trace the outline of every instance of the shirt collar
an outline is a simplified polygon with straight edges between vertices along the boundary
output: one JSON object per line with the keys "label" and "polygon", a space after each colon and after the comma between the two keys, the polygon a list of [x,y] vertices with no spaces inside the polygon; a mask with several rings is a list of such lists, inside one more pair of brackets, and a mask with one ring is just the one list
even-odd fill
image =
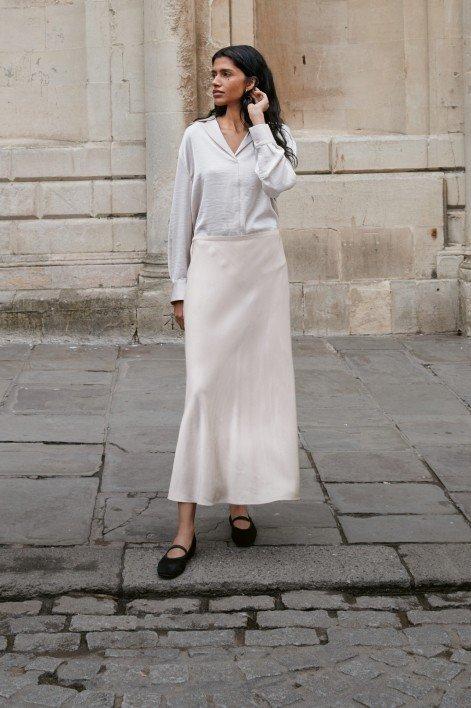
{"label": "shirt collar", "polygon": [[227,142],[214,115],[212,117],[206,120],[200,121],[209,136],[224,150],[233,158],[235,159],[241,151],[248,143],[253,141],[250,131],[244,137],[236,152],[234,153]]}

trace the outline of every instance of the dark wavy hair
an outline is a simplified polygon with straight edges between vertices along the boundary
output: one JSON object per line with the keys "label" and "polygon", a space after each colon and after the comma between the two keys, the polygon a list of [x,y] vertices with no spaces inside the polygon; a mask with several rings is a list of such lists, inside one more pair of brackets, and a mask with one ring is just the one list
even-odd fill
{"label": "dark wavy hair", "polygon": [[[239,69],[245,74],[246,78],[257,77],[256,87],[266,93],[269,103],[269,107],[264,113],[265,121],[269,126],[277,144],[281,146],[295,169],[298,163],[297,157],[288,145],[281,128],[283,121],[280,106],[275,87],[273,76],[262,54],[251,45],[242,44],[224,47],[215,52],[211,58],[212,64],[219,57],[229,57]],[[252,124],[246,105],[252,102],[249,90],[241,97],[241,116],[247,125]],[[215,106],[206,116],[197,118],[193,122],[206,119],[212,116],[220,116],[225,114],[226,106]]]}

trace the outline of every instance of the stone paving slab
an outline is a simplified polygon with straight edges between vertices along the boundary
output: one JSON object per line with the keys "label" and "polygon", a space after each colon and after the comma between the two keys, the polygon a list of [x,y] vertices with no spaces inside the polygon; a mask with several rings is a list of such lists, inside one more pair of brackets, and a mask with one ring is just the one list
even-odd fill
{"label": "stone paving slab", "polygon": [[45,413],[58,414],[73,414],[77,415],[84,414],[103,414],[107,410],[109,395],[109,387],[101,384],[90,384],[88,385],[71,385],[61,387],[57,386],[20,385],[13,387],[8,401],[7,410],[17,413],[26,414],[41,414]]}
{"label": "stone paving slab", "polygon": [[75,443],[103,443],[106,424],[105,416],[91,415],[70,415],[66,416],[52,415],[19,415],[5,413],[0,415],[0,442],[52,442]]}
{"label": "stone paving slab", "polygon": [[93,345],[76,345],[46,344],[34,347],[28,361],[28,368],[48,370],[55,369],[85,370],[92,371],[114,371],[119,350],[115,346]]}
{"label": "stone paving slab", "polygon": [[313,458],[321,478],[325,482],[432,482],[432,477],[429,471],[413,450],[381,451],[361,451],[355,451],[324,453],[313,451]]}
{"label": "stone paving slab", "polygon": [[411,337],[402,339],[404,346],[416,357],[420,360],[427,363],[443,363],[452,362],[471,363],[471,343],[470,338],[459,336],[451,336],[444,334],[442,335],[432,335]]}
{"label": "stone paving slab", "polygon": [[422,587],[441,585],[455,585],[471,583],[471,544],[428,544],[412,543],[398,546],[398,551],[413,575],[417,586]]}
{"label": "stone paving slab", "polygon": [[471,542],[471,527],[464,519],[455,514],[395,514],[387,514],[383,515],[369,515],[365,518],[345,515],[339,515],[339,521],[349,543],[377,543],[379,539],[384,543],[408,543]]}
{"label": "stone paving slab", "polygon": [[122,545],[114,546],[80,546],[64,548],[50,547],[39,548],[23,547],[0,547],[0,598],[15,597],[35,597],[41,594],[54,594],[77,591],[91,591],[115,593],[119,591],[121,579]]}
{"label": "stone paving slab", "polygon": [[22,343],[12,344],[2,344],[0,347],[0,361],[4,362],[11,360],[17,361],[18,360],[26,360],[30,356],[32,349],[30,345]]}
{"label": "stone paving slab", "polygon": [[178,436],[179,426],[167,424],[165,425],[151,425],[151,424],[135,426],[130,426],[130,420],[123,420],[110,425],[107,440],[108,444],[117,448],[125,452],[174,452]]}
{"label": "stone paving slab", "polygon": [[471,492],[456,492],[450,494],[452,501],[456,504],[458,508],[463,514],[470,523],[471,521]]}
{"label": "stone paving slab", "polygon": [[4,398],[11,386],[11,380],[9,379],[0,379],[0,401]]}
{"label": "stone paving slab", "polygon": [[120,349],[120,359],[124,360],[128,359],[132,359],[141,361],[159,359],[169,359],[174,360],[179,359],[184,361],[185,357],[183,348],[180,342],[158,342],[150,344],[141,344],[123,345]]}
{"label": "stone paving slab", "polygon": [[154,381],[157,390],[164,394],[174,390],[176,394],[180,394],[184,393],[184,380],[185,364],[184,360],[169,358],[160,359],[140,361],[128,360],[120,363],[117,384],[119,392],[128,392],[149,391],[149,380]]}
{"label": "stone paving slab", "polygon": [[407,350],[401,350],[369,350],[365,351],[345,350],[344,358],[350,369],[366,383],[372,383],[382,381],[386,383],[408,382],[423,383],[430,383],[434,380],[429,370],[411,356]]}
{"label": "stone paving slab", "polygon": [[387,382],[382,379],[369,380],[368,386],[376,401],[385,413],[396,419],[404,415],[410,418],[430,415],[435,413],[444,417],[466,415],[467,411],[461,400],[441,383],[433,382],[426,382],[404,381],[399,377],[394,381]]}
{"label": "stone paving slab", "polygon": [[353,484],[331,483],[326,484],[326,488],[333,505],[341,513],[396,514],[450,514],[457,513],[457,509],[447,498],[442,489],[433,484],[423,483],[359,483]]}
{"label": "stone paving slab", "polygon": [[406,436],[412,445],[419,447],[423,446],[458,445],[467,445],[471,439],[471,416],[465,412],[462,416],[442,416],[424,415],[420,418],[404,416],[395,419],[403,435]]}
{"label": "stone paving slab", "polygon": [[376,427],[389,425],[390,421],[381,410],[365,397],[354,394],[339,395],[333,398],[325,396],[319,397],[314,393],[305,396],[297,395],[298,423],[300,427],[309,426],[311,421],[315,419],[317,426],[372,426]]}
{"label": "stone paving slab", "polygon": [[1,447],[0,464],[0,477],[48,477],[91,476],[97,474],[102,464],[103,445],[69,445],[34,443],[3,443]]}
{"label": "stone paving slab", "polygon": [[327,369],[320,371],[313,369],[301,369],[297,371],[296,380],[296,390],[299,397],[314,395],[318,397],[352,395],[360,396],[365,394],[364,384],[349,371],[336,368],[331,370]]}
{"label": "stone paving slab", "polygon": [[107,386],[108,390],[112,386],[114,371],[104,371],[59,369],[43,370],[34,368],[30,369],[23,368],[18,375],[16,380],[19,385],[23,386],[56,387],[65,388],[71,386]]}
{"label": "stone paving slab", "polygon": [[39,480],[23,479],[10,479],[2,478],[0,482],[0,544],[17,543],[36,545],[72,545],[84,543],[88,540],[99,480],[95,478],[91,479],[76,478]]}
{"label": "stone paving slab", "polygon": [[470,444],[466,445],[427,447],[419,447],[418,451],[424,459],[448,490],[453,491],[471,491],[471,440]]}
{"label": "stone paving slab", "polygon": [[[336,526],[336,521],[331,510],[326,504],[309,501],[296,501],[294,502],[277,502],[259,506],[256,512],[258,533],[257,542],[263,545],[311,544],[315,543],[326,544],[341,543],[341,538]],[[170,542],[174,534],[175,505],[171,505],[166,498],[150,498],[144,495],[124,497],[120,495],[113,495],[106,498],[103,535],[108,540],[120,540],[130,542],[139,542],[143,540],[156,543]],[[230,535],[227,509],[218,504],[200,511],[197,521],[199,538],[204,541],[227,541]]]}
{"label": "stone paving slab", "polygon": [[25,366],[25,362],[18,360],[0,360],[0,379],[12,382],[11,381],[20,375]]}
{"label": "stone paving slab", "polygon": [[[287,590],[305,587],[320,589],[327,588],[372,587],[409,587],[411,580],[394,549],[383,546],[376,546],[256,547],[241,550],[219,545],[206,545],[202,554],[197,552],[183,574],[172,581],[173,591],[204,593],[210,588],[212,592],[254,592],[269,588]],[[161,548],[144,547],[128,549],[125,554],[123,581],[124,592],[136,593],[149,591],[163,593],[168,591],[170,585],[156,575],[156,566],[165,549]]]}
{"label": "stone paving slab", "polygon": [[[235,549],[230,540],[226,506],[198,508],[197,521],[200,554],[192,564],[198,588],[212,573],[208,559],[228,557],[234,561],[228,586],[241,587],[234,568],[243,560],[242,573],[248,571],[253,552],[260,575],[250,581],[274,588],[281,566],[286,566],[281,582],[329,583],[385,582],[396,589],[432,578],[432,586],[458,585],[471,580],[458,552],[466,559],[471,545],[471,411],[466,395],[470,384],[471,341],[455,335],[323,337],[293,336],[300,438],[301,501],[260,505],[251,510],[259,530],[255,549]],[[0,538],[6,551],[17,543],[56,545],[55,552],[63,551],[64,569],[82,544],[83,553],[95,553],[98,564],[103,549],[126,544],[128,561],[139,547],[156,561],[176,531],[176,504],[166,499],[183,402],[185,366],[183,342],[128,346],[72,345],[0,346],[0,498]],[[25,592],[32,596],[35,580],[40,589],[46,581],[33,570],[33,578],[22,575]],[[372,556],[359,571],[353,560],[369,546]],[[155,566],[142,575],[149,588],[155,587]],[[54,587],[71,582],[68,572],[52,581]],[[15,583],[21,593],[19,575],[5,585]],[[216,561],[221,576],[225,563]],[[118,594],[122,576],[118,570]],[[391,554],[383,564],[383,553]],[[58,544],[74,544],[60,549]]]}
{"label": "stone paving slab", "polygon": [[332,345],[337,351],[364,350],[388,350],[395,349],[402,350],[404,346],[403,340],[400,336],[386,335],[382,336],[368,335],[363,336],[353,336],[349,337],[345,336],[331,337],[326,338],[328,343]]}
{"label": "stone paving slab", "polygon": [[164,491],[168,488],[173,462],[173,452],[126,452],[110,445],[106,454],[102,483],[102,490],[108,492],[125,492],[129,491],[148,492]]}
{"label": "stone paving slab", "polygon": [[460,398],[468,405],[471,405],[471,364],[457,363],[449,363],[445,364],[434,364],[430,365],[430,369],[436,374],[438,378],[446,384]]}
{"label": "stone paving slab", "polygon": [[401,450],[408,449],[409,445],[399,431],[393,424],[372,426],[368,425],[333,425],[327,426],[309,425],[300,423],[301,437],[307,448],[313,452],[345,451],[366,450],[370,451],[383,450]]}

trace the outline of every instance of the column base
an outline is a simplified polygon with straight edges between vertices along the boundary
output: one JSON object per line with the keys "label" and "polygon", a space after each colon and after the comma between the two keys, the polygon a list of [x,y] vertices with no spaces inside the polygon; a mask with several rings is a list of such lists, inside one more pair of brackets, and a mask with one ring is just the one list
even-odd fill
{"label": "column base", "polygon": [[168,273],[167,260],[165,255],[148,253],[145,257],[138,281],[139,285],[139,290],[161,290],[165,288],[165,282],[166,280],[170,286],[171,282]]}
{"label": "column base", "polygon": [[170,301],[172,289],[172,283],[169,277],[166,254],[150,253],[145,258],[138,282],[138,305],[137,312],[139,341],[143,343],[167,339],[171,340],[180,337],[184,334],[173,317],[173,306]]}
{"label": "column base", "polygon": [[460,326],[463,335],[467,336],[471,336],[471,253],[466,253],[464,258],[459,268],[459,289],[460,311]]}

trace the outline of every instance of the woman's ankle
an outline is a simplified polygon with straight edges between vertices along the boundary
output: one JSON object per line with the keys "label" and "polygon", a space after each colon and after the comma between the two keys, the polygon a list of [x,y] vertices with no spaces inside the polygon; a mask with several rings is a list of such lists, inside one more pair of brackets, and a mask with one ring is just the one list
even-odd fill
{"label": "woman's ankle", "polygon": [[189,536],[192,537],[195,531],[195,527],[194,524],[192,525],[188,525],[180,526],[177,530],[175,536],[185,537]]}

